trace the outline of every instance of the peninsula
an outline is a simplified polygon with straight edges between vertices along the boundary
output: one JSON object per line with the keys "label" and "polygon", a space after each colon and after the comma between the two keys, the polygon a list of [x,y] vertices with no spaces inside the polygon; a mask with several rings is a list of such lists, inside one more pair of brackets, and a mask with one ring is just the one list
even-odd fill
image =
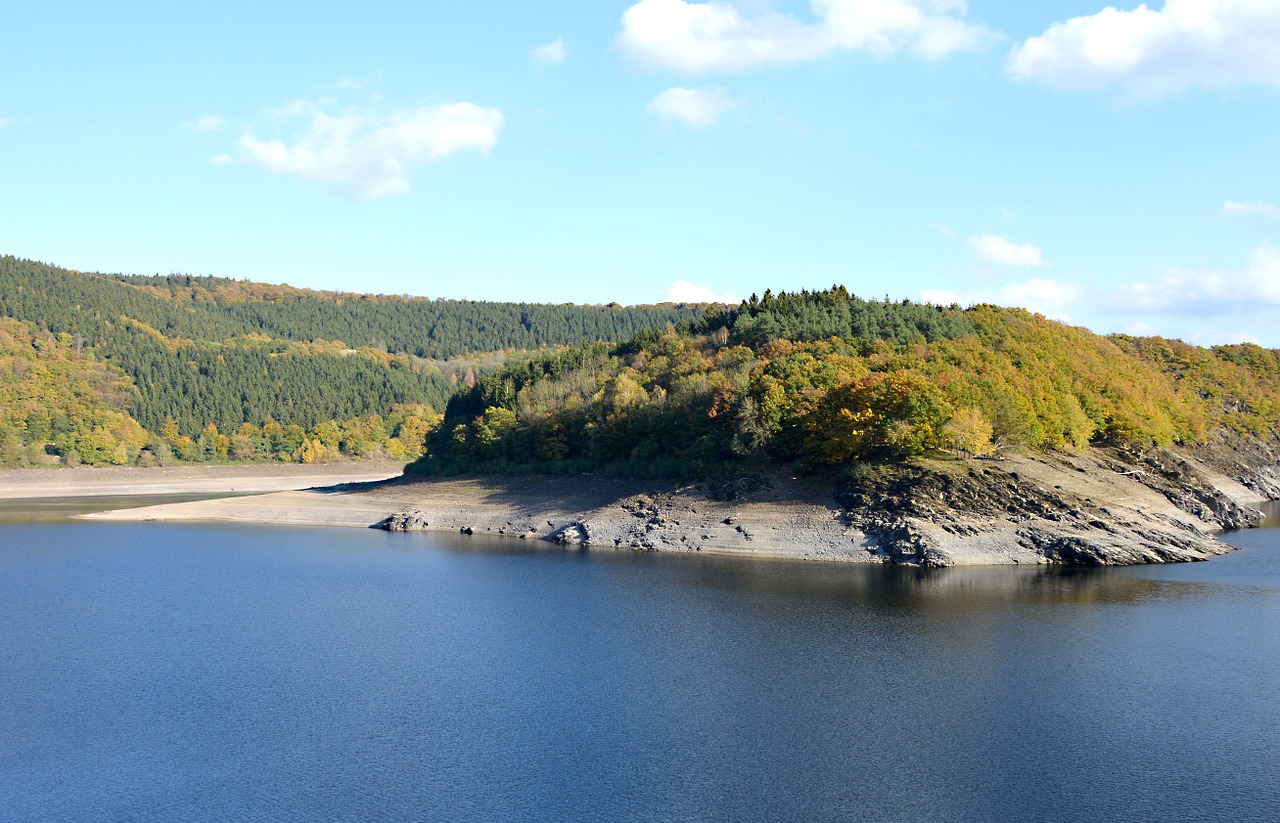
{"label": "peninsula", "polygon": [[[208,278],[89,275],[4,257],[0,267],[0,353],[10,368],[0,372],[0,461],[12,466],[91,463],[160,474],[189,466],[211,492],[274,492],[109,513],[98,517],[300,523],[486,534],[568,547],[711,552],[928,566],[998,563],[1121,564],[1205,559],[1226,549],[1214,532],[1257,524],[1267,502],[1280,498],[1280,352],[1251,345],[1200,347],[1156,337],[1103,336],[1018,309],[865,300],[836,285],[824,291],[754,295],[738,305],[545,307],[315,292]],[[292,464],[314,471],[267,482],[262,472]],[[61,470],[48,488],[89,470]]]}
{"label": "peninsula", "polygon": [[1258,508],[1280,487],[1280,472],[1274,467],[1255,471],[1209,450],[1159,453],[1137,464],[1121,463],[1102,449],[1082,452],[966,462],[925,458],[870,485],[836,485],[829,475],[794,476],[785,474],[699,482],[549,476],[440,478],[405,477],[369,484],[167,504],[86,515],[93,519],[147,521],[215,521],[458,533],[537,542],[520,544],[555,550],[667,551],[929,567],[1014,564],[1110,565],[1204,560],[1232,549],[1214,536],[1222,529],[1254,526],[1261,518]]}

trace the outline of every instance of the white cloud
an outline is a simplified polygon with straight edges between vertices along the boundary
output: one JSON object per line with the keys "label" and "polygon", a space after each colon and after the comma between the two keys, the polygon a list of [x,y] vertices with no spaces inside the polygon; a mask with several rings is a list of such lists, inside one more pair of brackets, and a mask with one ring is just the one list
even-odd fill
{"label": "white cloud", "polygon": [[12,121],[6,118],[0,118],[0,128],[7,127]]}
{"label": "white cloud", "polygon": [[321,105],[295,101],[277,112],[278,118],[307,118],[307,125],[291,144],[280,140],[262,140],[249,130],[239,139],[243,158],[274,174],[295,174],[307,180],[334,185],[362,200],[409,192],[407,167],[415,162],[436,160],[463,151],[478,151],[485,155],[493,148],[505,119],[499,108],[481,107],[468,102],[426,106],[384,115],[349,111],[329,115]]}
{"label": "white cloud", "polygon": [[1016,46],[1009,55],[1008,69],[1014,77],[1066,89],[1095,89],[1117,87],[1138,95],[1161,95],[1192,86],[1217,87],[1252,84],[1280,87],[1280,4],[1272,0],[1167,0],[1159,11],[1144,5],[1128,12],[1109,7],[1093,15],[1071,18]]}
{"label": "white cloud", "polygon": [[991,234],[969,237],[969,245],[974,257],[980,261],[1005,266],[1040,268],[1047,267],[1042,250],[1034,244],[1017,244],[1003,237]]}
{"label": "white cloud", "polygon": [[964,21],[968,8],[967,0],[810,0],[813,22],[772,11],[745,13],[728,0],[699,3],[683,0],[641,0],[624,11],[618,43],[621,49],[643,65],[695,74],[717,71],[739,71],[758,66],[796,64],[843,51],[865,51],[880,57],[907,50],[928,59],[938,59],[954,52],[980,48],[1000,37],[985,26]]}
{"label": "white cloud", "polygon": [[1134,320],[1124,325],[1125,333],[1132,336],[1141,337],[1159,336],[1159,330],[1151,324],[1142,320]]}
{"label": "white cloud", "polygon": [[223,118],[213,115],[207,115],[198,118],[192,128],[197,131],[204,132],[216,131],[224,127],[226,122]]}
{"label": "white cloud", "polygon": [[665,90],[647,104],[646,110],[667,121],[675,120],[696,128],[703,128],[714,124],[722,114],[737,104],[724,89],[693,89],[677,87]]}
{"label": "white cloud", "polygon": [[968,305],[984,303],[1023,308],[1063,322],[1071,322],[1071,317],[1064,311],[1078,302],[1081,289],[1078,283],[1036,278],[1026,281],[1008,284],[992,290],[963,295],[950,290],[926,290],[920,295],[925,302],[945,306],[953,304]]}
{"label": "white cloud", "polygon": [[1202,346],[1210,346],[1227,344],[1250,343],[1262,345],[1261,339],[1251,332],[1240,330],[1225,330],[1218,328],[1202,328],[1189,333],[1187,342]]}
{"label": "white cloud", "polygon": [[569,48],[563,38],[557,38],[555,41],[535,47],[530,51],[530,55],[535,64],[542,66],[558,64],[563,62],[569,57]]}
{"label": "white cloud", "polygon": [[368,84],[364,81],[358,80],[342,76],[336,84],[336,88],[340,90],[359,90],[365,88]]}
{"label": "white cloud", "polygon": [[1280,250],[1270,244],[1264,244],[1254,251],[1244,270],[1224,273],[1200,270],[1170,269],[1153,280],[1120,285],[1109,294],[1108,308],[1118,312],[1131,311],[1176,315],[1202,316],[1253,310],[1263,307],[1280,307]]}
{"label": "white cloud", "polygon": [[209,163],[217,165],[228,165],[234,163],[234,160],[230,154],[218,154],[209,158]]}
{"label": "white cloud", "polygon": [[1234,201],[1226,201],[1222,208],[1222,213],[1227,216],[1257,216],[1273,218],[1280,218],[1280,207],[1269,203],[1253,201],[1240,202]]}
{"label": "white cloud", "polygon": [[1006,285],[999,291],[998,302],[1004,305],[1018,306],[1043,313],[1047,316],[1069,322],[1069,316],[1063,313],[1063,309],[1076,303],[1079,292],[1079,285],[1075,283],[1036,278],[1025,282]]}
{"label": "white cloud", "polygon": [[1217,327],[1192,327],[1172,331],[1168,328],[1159,328],[1142,320],[1135,320],[1124,325],[1124,333],[1134,337],[1169,337],[1177,335],[1186,342],[1203,347],[1227,344],[1250,343],[1262,345],[1262,340],[1252,332],[1239,329],[1225,329]]}
{"label": "white cloud", "polygon": [[934,229],[939,235],[945,239],[951,240],[955,239],[958,235],[956,231],[946,224],[942,223],[931,223],[930,227]]}
{"label": "white cloud", "polygon": [[741,299],[729,293],[715,293],[712,289],[686,281],[681,280],[672,283],[668,288],[663,298],[663,302],[686,303],[712,303],[735,304],[739,303]]}

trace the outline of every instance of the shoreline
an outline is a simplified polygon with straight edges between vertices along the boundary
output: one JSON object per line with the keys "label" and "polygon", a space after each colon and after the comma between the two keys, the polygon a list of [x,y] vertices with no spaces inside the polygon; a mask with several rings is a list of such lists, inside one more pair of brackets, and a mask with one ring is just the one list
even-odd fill
{"label": "shoreline", "polygon": [[146,468],[128,467],[33,468],[0,471],[0,502],[26,500],[234,493],[238,495],[257,494],[385,480],[399,476],[404,468],[400,462],[371,461],[363,462],[319,464],[258,463],[239,465],[190,465]]}
{"label": "shoreline", "polygon": [[542,477],[395,478],[358,489],[284,489],[256,495],[162,504],[82,516],[88,519],[124,521],[197,521],[361,528],[471,534],[533,541],[549,550],[608,550],[702,552],[724,555],[931,567],[970,565],[1118,565],[1205,560],[1233,549],[1215,537],[1225,525],[1256,522],[1254,507],[1269,498],[1186,454],[1168,456],[1183,474],[1177,483],[1114,462],[1108,453],[1092,450],[1081,454],[1017,456],[999,461],[920,461],[898,487],[839,496],[831,478],[775,473],[748,487],[726,489],[723,484],[628,480],[592,476]]}

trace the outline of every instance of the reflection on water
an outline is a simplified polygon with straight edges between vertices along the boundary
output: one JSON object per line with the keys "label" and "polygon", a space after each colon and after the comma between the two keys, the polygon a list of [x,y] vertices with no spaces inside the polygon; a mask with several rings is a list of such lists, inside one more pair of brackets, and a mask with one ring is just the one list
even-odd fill
{"label": "reflection on water", "polygon": [[1205,563],[1111,569],[1016,567],[929,570],[667,554],[562,551],[537,541],[360,530],[51,521],[104,500],[46,506],[35,525],[0,524],[0,707],[0,762],[0,816],[17,820],[716,820],[1035,821],[1280,819],[1280,595],[1280,530],[1249,530],[1226,536],[1244,549]]}
{"label": "reflection on water", "polygon": [[1262,504],[1258,504],[1254,507],[1258,509],[1264,513],[1264,519],[1259,527],[1264,529],[1275,528],[1280,528],[1280,501],[1268,501]]}
{"label": "reflection on water", "polygon": [[1260,546],[1262,554],[1231,552],[1206,562],[1106,568],[1072,568],[1050,565],[988,566],[923,569],[870,564],[849,564],[682,553],[655,553],[621,550],[565,551],[534,542],[479,536],[404,534],[391,536],[392,544],[406,548],[430,546],[464,554],[570,557],[574,562],[605,564],[658,575],[684,586],[767,597],[854,604],[861,608],[903,612],[1003,610],[1017,603],[1043,606],[1136,604],[1149,601],[1203,598],[1226,594],[1234,597],[1280,593],[1280,565],[1267,550],[1280,532],[1254,529],[1227,534],[1225,541],[1237,546]]}
{"label": "reflection on water", "polygon": [[1161,579],[1121,573],[1119,569],[1075,569],[1046,566],[1024,567],[968,567],[944,569],[918,569],[877,566],[836,566],[765,561],[738,563],[719,558],[710,563],[685,569],[685,583],[764,595],[851,602],[872,608],[927,611],[931,609],[980,611],[1007,607],[1012,601],[1042,605],[1129,604],[1156,598],[1168,599],[1208,596],[1222,587],[1219,583]]}

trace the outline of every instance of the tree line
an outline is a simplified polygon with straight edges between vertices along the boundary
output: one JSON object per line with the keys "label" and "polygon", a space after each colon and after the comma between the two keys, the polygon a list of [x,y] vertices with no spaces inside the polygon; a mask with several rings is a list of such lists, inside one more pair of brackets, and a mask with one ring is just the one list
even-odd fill
{"label": "tree line", "polygon": [[344,454],[358,456],[381,451],[394,457],[419,455],[418,425],[431,425],[457,387],[470,387],[486,372],[530,356],[522,349],[572,345],[633,335],[637,330],[698,317],[696,307],[600,307],[505,304],[317,292],[207,277],[135,277],[81,273],[11,257],[0,257],[0,320],[6,319],[7,392],[0,396],[0,439],[9,444],[0,461],[4,465],[50,462],[124,463],[155,460],[300,459]]}
{"label": "tree line", "polygon": [[340,340],[354,348],[371,347],[421,358],[443,359],[464,354],[628,339],[644,329],[688,321],[700,316],[699,307],[680,305],[637,307],[498,303],[323,292],[189,275],[143,276],[85,274],[9,256],[0,257],[0,313],[57,333],[66,332],[94,342],[104,325],[123,315],[142,323],[169,338],[218,342],[253,334],[289,341]]}
{"label": "tree line", "polygon": [[648,331],[623,344],[586,346],[500,370],[453,396],[413,471],[582,471],[699,476],[756,464],[783,463],[805,468],[907,458],[935,450],[975,456],[1007,449],[1075,450],[1099,443],[1133,451],[1210,439],[1223,428],[1260,434],[1280,429],[1280,353],[1250,345],[1201,348],[1159,338],[1105,337],[1020,310],[985,305],[964,309],[906,302],[863,300],[835,286],[827,291],[763,296],[678,328]]}

